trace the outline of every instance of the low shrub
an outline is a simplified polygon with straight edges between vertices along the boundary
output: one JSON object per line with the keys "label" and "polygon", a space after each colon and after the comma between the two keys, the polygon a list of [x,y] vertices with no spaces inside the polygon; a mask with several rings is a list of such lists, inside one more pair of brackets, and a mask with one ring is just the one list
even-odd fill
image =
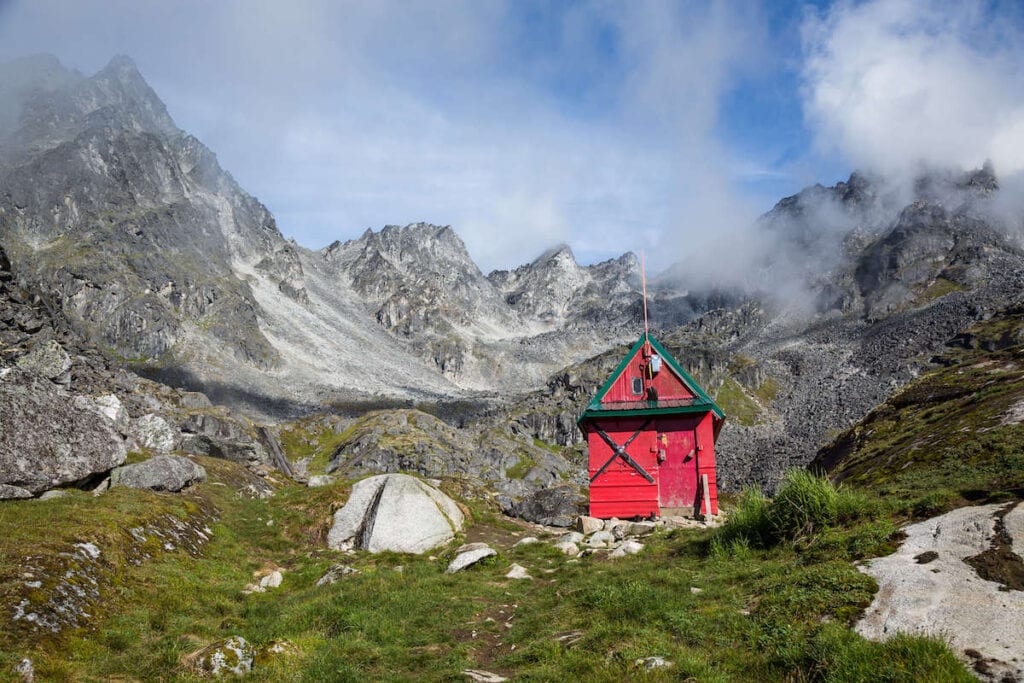
{"label": "low shrub", "polygon": [[758,488],[745,488],[736,508],[720,531],[719,537],[726,546],[741,538],[752,546],[767,547],[785,541],[796,543],[810,541],[821,531],[836,525],[874,516],[878,511],[877,503],[864,494],[837,487],[828,479],[796,468],[785,475],[774,499],[769,500]]}

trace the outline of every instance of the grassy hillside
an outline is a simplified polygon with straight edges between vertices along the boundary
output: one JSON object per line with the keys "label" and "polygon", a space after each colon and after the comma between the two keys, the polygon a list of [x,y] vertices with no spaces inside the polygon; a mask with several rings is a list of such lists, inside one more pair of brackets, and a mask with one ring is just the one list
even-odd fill
{"label": "grassy hillside", "polygon": [[1009,310],[980,323],[955,339],[955,346],[935,360],[944,366],[920,377],[876,409],[820,452],[813,466],[830,473],[835,480],[870,489],[886,497],[910,501],[919,514],[933,514],[970,502],[1004,500],[1024,495],[1024,310]]}
{"label": "grassy hillside", "polygon": [[[485,509],[473,508],[465,540],[488,540],[500,552],[496,559],[453,576],[443,573],[452,549],[427,557],[338,553],[325,548],[324,539],[332,511],[347,498],[347,483],[319,489],[285,485],[270,499],[249,499],[234,492],[245,475],[228,463],[206,461],[212,480],[181,496],[118,491],[97,497],[77,492],[61,500],[5,503],[0,509],[0,538],[25,541],[0,543],[4,568],[23,566],[25,555],[60,557],[77,543],[94,542],[103,550],[130,545],[128,526],[143,511],[185,515],[203,510],[211,538],[199,548],[158,552],[101,580],[90,618],[60,634],[34,633],[7,621],[0,632],[0,679],[24,656],[31,657],[42,680],[197,680],[188,657],[205,645],[234,634],[242,635],[260,651],[252,681],[463,680],[462,669],[483,669],[526,680],[665,680],[738,681],[971,680],[940,641],[903,637],[884,644],[868,643],[847,626],[870,601],[876,586],[851,561],[890,550],[897,525],[882,506],[868,500],[856,513],[798,538],[761,544],[708,528],[658,532],[640,555],[614,561],[593,556],[570,560],[545,544],[510,548],[527,530]],[[273,568],[285,572],[282,586],[265,593],[244,593],[245,586]],[[8,571],[0,577],[0,596],[15,599],[25,588],[23,575]],[[358,570],[333,585],[316,587],[317,579],[339,561]],[[675,662],[668,670],[643,671],[635,661],[657,655]],[[512,561],[527,567],[534,579],[526,582],[503,578]],[[49,537],[50,544],[33,546],[30,540]]]}

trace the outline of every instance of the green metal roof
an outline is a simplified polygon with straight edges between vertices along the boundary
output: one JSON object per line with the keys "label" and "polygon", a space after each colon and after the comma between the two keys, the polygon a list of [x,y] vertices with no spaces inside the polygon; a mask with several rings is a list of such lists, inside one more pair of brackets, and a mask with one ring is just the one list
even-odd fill
{"label": "green metal roof", "polygon": [[[623,416],[640,416],[712,412],[720,419],[725,419],[725,413],[703,390],[699,385],[661,344],[654,338],[648,335],[641,335],[595,396],[577,421],[578,424],[589,418],[600,416],[618,417]],[[620,403],[602,404],[602,400],[645,341],[649,341],[655,351],[696,397],[687,404],[677,400],[628,402],[636,406]]]}

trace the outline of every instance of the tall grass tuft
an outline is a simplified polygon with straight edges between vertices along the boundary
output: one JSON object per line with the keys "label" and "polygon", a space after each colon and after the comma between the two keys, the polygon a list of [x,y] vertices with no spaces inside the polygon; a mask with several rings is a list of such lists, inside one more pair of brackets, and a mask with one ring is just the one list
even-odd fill
{"label": "tall grass tuft", "polygon": [[764,547],[770,545],[772,535],[768,512],[770,501],[757,486],[743,488],[735,510],[729,515],[726,523],[721,529],[714,542],[719,543],[718,547],[747,546]]}
{"label": "tall grass tuft", "polygon": [[815,475],[805,470],[793,469],[785,475],[774,499],[769,500],[758,487],[745,489],[734,512],[729,517],[719,534],[720,544],[731,545],[741,539],[752,546],[767,547],[783,542],[806,542],[811,540],[821,531],[836,525],[870,516],[876,511],[874,502],[863,494],[836,487],[829,479]]}

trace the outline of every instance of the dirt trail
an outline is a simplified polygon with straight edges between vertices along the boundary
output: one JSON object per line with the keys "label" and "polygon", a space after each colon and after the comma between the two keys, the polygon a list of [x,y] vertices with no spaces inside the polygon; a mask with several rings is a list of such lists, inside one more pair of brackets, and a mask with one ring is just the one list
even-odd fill
{"label": "dirt trail", "polygon": [[1024,504],[1015,503],[1008,505],[989,505],[956,509],[946,514],[905,528],[906,540],[897,552],[889,556],[872,560],[860,569],[878,580],[879,591],[857,627],[858,632],[870,639],[885,639],[899,632],[935,635],[948,639],[954,651],[984,679],[992,681],[1024,680],[1024,591],[1020,590],[1018,579],[1024,547]]}

